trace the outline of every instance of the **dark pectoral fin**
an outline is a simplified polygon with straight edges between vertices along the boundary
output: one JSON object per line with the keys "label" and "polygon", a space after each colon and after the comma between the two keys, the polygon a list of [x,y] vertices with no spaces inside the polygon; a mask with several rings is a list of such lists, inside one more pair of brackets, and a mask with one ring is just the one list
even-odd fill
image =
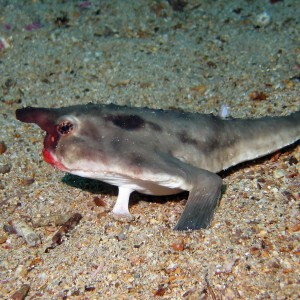
{"label": "dark pectoral fin", "polygon": [[219,176],[213,173],[203,170],[199,170],[198,176],[193,179],[194,185],[190,192],[188,200],[183,212],[174,230],[195,230],[208,227],[212,219],[214,211],[218,203],[221,194],[222,180]]}

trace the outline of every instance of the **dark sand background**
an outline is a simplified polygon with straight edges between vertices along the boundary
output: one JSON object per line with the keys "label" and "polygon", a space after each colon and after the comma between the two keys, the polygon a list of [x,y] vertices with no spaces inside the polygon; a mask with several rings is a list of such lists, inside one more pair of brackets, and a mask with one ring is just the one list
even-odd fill
{"label": "dark sand background", "polygon": [[[23,287],[30,287],[26,299],[287,299],[299,299],[300,261],[299,173],[300,147],[296,145],[274,155],[233,169],[222,174],[227,187],[210,229],[188,233],[171,231],[182,211],[187,194],[167,198],[158,198],[135,194],[130,209],[136,220],[130,223],[116,222],[109,213],[116,199],[117,191],[114,187],[65,175],[43,162],[41,154],[44,133],[35,126],[18,122],[14,115],[15,109],[25,106],[57,107],[92,102],[121,104],[165,109],[174,108],[193,112],[218,113],[222,105],[226,105],[232,117],[257,117],[265,115],[286,115],[299,109],[300,73],[300,4],[298,0],[268,1],[191,1],[183,8],[164,1],[18,1],[0,1],[0,140],[8,147],[0,156],[0,299],[8,299]],[[43,242],[36,247],[30,247],[23,238],[5,231],[2,226],[21,220],[31,226]],[[45,254],[45,249],[51,245],[51,239],[61,223],[76,212],[84,216],[77,226],[69,232],[63,243]]]}

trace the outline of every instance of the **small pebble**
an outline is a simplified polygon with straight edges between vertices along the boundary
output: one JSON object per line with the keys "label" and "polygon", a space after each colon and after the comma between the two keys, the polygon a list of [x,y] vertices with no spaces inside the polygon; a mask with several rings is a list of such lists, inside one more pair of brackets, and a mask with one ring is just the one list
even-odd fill
{"label": "small pebble", "polygon": [[267,236],[267,234],[268,234],[266,230],[261,230],[257,235],[263,238]]}
{"label": "small pebble", "polygon": [[236,259],[229,259],[225,261],[223,265],[223,270],[224,272],[229,274],[230,273],[232,272],[232,269],[236,262]]}
{"label": "small pebble", "polygon": [[27,177],[29,178],[24,178],[20,179],[20,184],[25,186],[33,184],[35,180],[34,177]]}
{"label": "small pebble", "polygon": [[258,91],[254,91],[250,93],[249,96],[250,100],[257,101],[262,101],[267,99],[268,97],[268,95],[263,92]]}
{"label": "small pebble", "polygon": [[126,240],[126,233],[125,235],[122,231],[122,233],[118,234],[116,237],[118,241]]}
{"label": "small pebble", "polygon": [[6,242],[7,238],[7,234],[0,234],[0,245]]}
{"label": "small pebble", "polygon": [[30,289],[30,286],[27,284],[23,284],[20,289],[13,294],[12,297],[13,300],[21,300],[25,299]]}
{"label": "small pebble", "polygon": [[293,156],[292,155],[289,159],[288,163],[290,164],[288,165],[296,165],[298,162],[297,158]]}
{"label": "small pebble", "polygon": [[300,223],[299,223],[295,225],[291,228],[292,233],[293,232],[297,232],[300,231]]}
{"label": "small pebble", "polygon": [[6,153],[4,152],[7,150],[6,143],[5,145],[4,141],[0,141],[0,154]]}
{"label": "small pebble", "polygon": [[27,266],[26,268],[24,265],[19,265],[16,270],[15,272],[15,276],[19,278],[21,277],[23,278],[27,276],[28,272]]}
{"label": "small pebble", "polygon": [[35,232],[33,228],[23,221],[21,220],[17,220],[19,221],[12,221],[11,224],[14,229],[19,236],[22,236],[29,246],[36,246],[41,243],[41,241],[39,235]]}
{"label": "small pebble", "polygon": [[10,45],[6,39],[0,36],[0,51],[4,50],[5,49],[10,47]]}
{"label": "small pebble", "polygon": [[106,204],[102,199],[98,197],[94,197],[94,199],[93,200],[96,206],[101,206],[102,207],[106,206]]}
{"label": "small pebble", "polygon": [[174,251],[183,251],[185,247],[184,241],[185,240],[181,239],[177,241],[172,244],[172,247]]}
{"label": "small pebble", "polygon": [[229,109],[228,105],[224,104],[222,104],[220,109],[218,115],[221,119],[225,119],[228,118],[229,114]]}
{"label": "small pebble", "polygon": [[87,286],[86,284],[85,289],[85,291],[94,291],[95,289],[95,287],[93,286]]}
{"label": "small pebble", "polygon": [[80,290],[75,290],[71,292],[71,296],[80,296]]}
{"label": "small pebble", "polygon": [[155,292],[154,291],[154,296],[164,296],[165,293],[167,289],[162,286],[159,286]]}
{"label": "small pebble", "polygon": [[8,224],[4,224],[3,227],[3,229],[6,233],[11,234],[16,234],[16,230],[13,228],[14,227]]}
{"label": "small pebble", "polygon": [[284,171],[280,169],[276,169],[273,173],[274,177],[277,179],[284,177],[286,175]]}
{"label": "small pebble", "polygon": [[198,85],[200,86],[195,86],[191,88],[191,91],[196,92],[202,95],[204,95],[207,89],[207,86],[205,85]]}
{"label": "small pebble", "polygon": [[77,226],[82,218],[82,215],[79,213],[75,213],[68,219],[54,235],[52,238],[52,242],[51,246],[50,246],[45,249],[45,253],[49,253],[49,251],[55,248],[63,242],[66,235]]}
{"label": "small pebble", "polygon": [[11,165],[9,164],[0,164],[0,174],[4,174],[9,173],[11,169]]}
{"label": "small pebble", "polygon": [[107,213],[104,211],[106,210],[102,211],[101,210],[98,214],[97,212],[97,217],[96,215],[97,219],[102,219]]}
{"label": "small pebble", "polygon": [[226,288],[225,292],[224,299],[231,300],[231,299],[235,299],[237,298],[233,290],[229,287],[227,288]]}
{"label": "small pebble", "polygon": [[260,27],[264,27],[268,26],[271,22],[271,17],[269,13],[265,12],[264,12],[262,13],[261,13],[257,15],[256,15],[252,21],[255,26]]}
{"label": "small pebble", "polygon": [[32,222],[34,226],[35,227],[54,226],[59,226],[65,223],[70,217],[70,215],[66,213],[64,214],[53,214],[48,216],[46,215],[37,215],[37,216],[32,218]]}
{"label": "small pebble", "polygon": [[39,274],[38,278],[42,280],[45,280],[47,278],[47,274],[44,272],[40,274]]}

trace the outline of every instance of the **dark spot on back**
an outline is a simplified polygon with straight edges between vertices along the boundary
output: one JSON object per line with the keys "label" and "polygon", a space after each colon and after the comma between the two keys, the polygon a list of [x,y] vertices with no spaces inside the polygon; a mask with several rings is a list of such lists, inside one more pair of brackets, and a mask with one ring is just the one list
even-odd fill
{"label": "dark spot on back", "polygon": [[179,133],[178,137],[181,142],[185,144],[189,144],[194,146],[196,147],[198,146],[198,142],[197,140],[190,137],[187,133],[188,132],[183,131]]}
{"label": "dark spot on back", "polygon": [[162,131],[162,129],[158,124],[151,122],[147,122],[147,123],[150,127],[152,130],[157,131]]}
{"label": "dark spot on back", "polygon": [[144,127],[145,123],[145,121],[140,117],[136,115],[129,115],[119,114],[117,115],[107,115],[105,118],[106,120],[111,121],[114,125],[126,130],[136,130],[141,128]]}

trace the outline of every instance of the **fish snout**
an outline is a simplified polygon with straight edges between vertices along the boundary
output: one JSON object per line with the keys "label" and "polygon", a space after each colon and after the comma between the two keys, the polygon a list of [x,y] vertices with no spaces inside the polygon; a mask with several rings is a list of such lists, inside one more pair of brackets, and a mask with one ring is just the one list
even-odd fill
{"label": "fish snout", "polygon": [[37,124],[40,128],[48,132],[52,130],[53,126],[55,125],[55,121],[57,117],[57,115],[53,109],[41,108],[30,107],[26,107],[26,108],[17,109],[16,112],[16,118],[20,121],[27,123],[33,123]]}

